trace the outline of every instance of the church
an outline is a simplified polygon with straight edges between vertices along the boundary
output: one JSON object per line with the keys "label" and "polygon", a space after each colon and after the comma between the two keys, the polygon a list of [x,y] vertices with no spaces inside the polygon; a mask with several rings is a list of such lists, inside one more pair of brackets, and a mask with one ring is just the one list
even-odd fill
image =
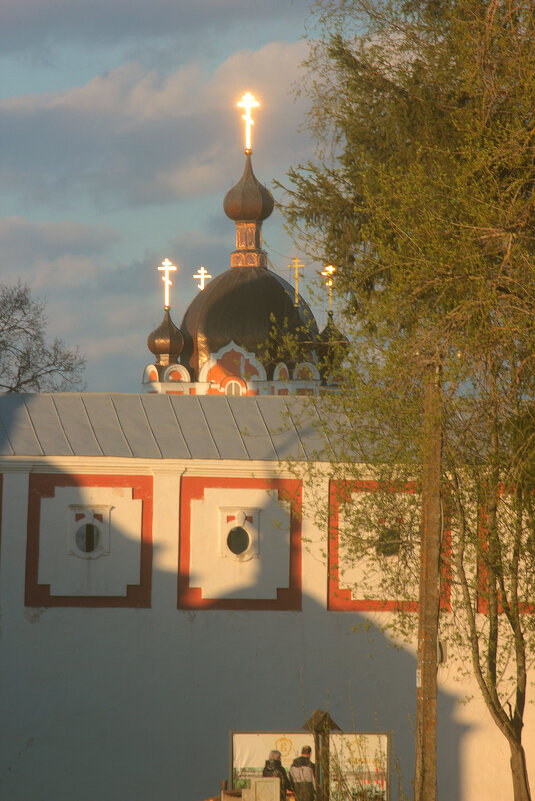
{"label": "church", "polygon": [[[273,210],[273,197],[254,174],[250,140],[246,140],[243,176],[224,198],[223,211],[235,225],[236,238],[228,269],[209,282],[190,304],[179,327],[171,319],[170,288],[175,267],[168,258],[161,263],[165,309],[161,324],[147,338],[153,358],[144,370],[140,394],[83,393],[0,396],[1,603],[1,703],[0,798],[9,801],[149,801],[202,801],[217,794],[223,779],[233,780],[228,745],[233,732],[299,732],[315,708],[326,709],[343,732],[388,735],[387,775],[382,784],[363,789],[359,798],[392,801],[410,796],[414,761],[415,649],[394,647],[374,622],[396,598],[361,598],[336,559],[339,504],[333,507],[329,538],[313,514],[318,498],[328,498],[331,483],[328,467],[337,446],[320,435],[322,394],[337,390],[328,358],[329,331],[320,331],[309,306],[290,284],[268,269],[260,231]],[[466,706],[459,702],[472,688],[457,685],[447,657],[439,669],[438,796],[446,801],[510,801],[509,751],[477,695]],[[535,718],[528,711],[524,743],[534,771]],[[304,483],[299,466],[313,461],[321,467],[315,487]],[[245,95],[246,133],[252,106]]]}

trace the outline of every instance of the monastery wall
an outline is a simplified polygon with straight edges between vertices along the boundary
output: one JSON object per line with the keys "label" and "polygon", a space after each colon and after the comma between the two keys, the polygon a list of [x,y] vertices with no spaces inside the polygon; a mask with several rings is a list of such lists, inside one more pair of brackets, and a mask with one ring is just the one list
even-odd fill
{"label": "monastery wall", "polygon": [[[0,797],[8,801],[128,800],[198,801],[216,793],[228,772],[229,730],[297,731],[315,708],[326,708],[344,731],[390,731],[399,772],[392,771],[392,799],[398,798],[398,780],[409,795],[413,768],[416,659],[413,648],[395,648],[372,622],[380,614],[350,607],[338,612],[330,608],[325,534],[314,525],[312,510],[319,494],[328,492],[327,480],[310,495],[297,479],[272,462],[73,458],[5,459],[3,463],[0,572],[1,634]],[[461,706],[457,700],[472,688],[454,683],[455,666],[449,659],[440,667],[439,716],[439,797],[445,801],[511,801],[508,748],[479,700]],[[535,773],[535,719],[528,709],[525,741],[532,777]],[[230,542],[239,554],[228,548],[230,531],[243,528]]]}

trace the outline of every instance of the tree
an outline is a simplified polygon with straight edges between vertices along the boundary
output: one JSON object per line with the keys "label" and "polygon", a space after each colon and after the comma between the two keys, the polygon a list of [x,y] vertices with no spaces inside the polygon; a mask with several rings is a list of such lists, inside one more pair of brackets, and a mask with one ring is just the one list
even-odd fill
{"label": "tree", "polygon": [[76,348],[69,348],[58,338],[47,344],[45,329],[47,324],[44,303],[32,298],[28,287],[19,283],[14,286],[0,285],[0,390],[6,392],[19,392],[62,391],[80,388],[85,361]]}
{"label": "tree", "polygon": [[[313,100],[308,123],[318,145],[317,159],[290,170],[285,216],[311,257],[338,265],[337,289],[353,348],[346,360],[346,387],[332,403],[359,425],[354,427],[365,468],[354,463],[355,442],[343,431],[346,452],[333,467],[333,476],[372,477],[381,492],[366,492],[346,519],[345,551],[354,564],[369,559],[368,591],[396,589],[402,599],[417,573],[419,534],[419,495],[426,430],[422,424],[424,380],[428,364],[441,365],[442,503],[452,522],[452,543],[443,543],[441,558],[442,595],[447,594],[440,635],[461,650],[468,647],[471,669],[492,718],[509,743],[515,801],[531,798],[521,737],[527,692],[527,665],[535,648],[531,585],[534,570],[532,445],[535,434],[535,277],[533,266],[535,243],[535,8],[530,0],[378,0],[326,0],[315,7],[319,38],[311,43],[306,90]],[[393,624],[397,634],[414,630],[414,619],[402,604]]]}

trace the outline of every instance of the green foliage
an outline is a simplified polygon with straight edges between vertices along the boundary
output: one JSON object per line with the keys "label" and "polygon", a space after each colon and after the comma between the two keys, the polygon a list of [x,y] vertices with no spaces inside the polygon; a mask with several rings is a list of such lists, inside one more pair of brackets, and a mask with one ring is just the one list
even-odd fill
{"label": "green foliage", "polygon": [[[515,749],[520,743],[529,665],[535,653],[535,616],[525,611],[533,603],[535,474],[533,447],[535,428],[535,7],[532,0],[376,0],[325,0],[316,4],[316,39],[312,39],[305,88],[313,102],[308,124],[317,141],[317,158],[288,171],[286,220],[311,258],[337,265],[336,291],[352,349],[345,359],[345,384],[339,396],[328,399],[330,418],[338,419],[341,444],[331,467],[332,477],[375,482],[376,492],[357,492],[344,507],[342,550],[360,597],[411,597],[418,564],[418,514],[423,442],[423,376],[430,363],[441,369],[444,531],[451,525],[453,540],[443,539],[442,576],[451,598],[451,612],[441,616],[442,636],[462,652],[459,665],[472,671],[495,722]],[[395,633],[411,636],[410,617],[403,613],[393,623]],[[515,799],[529,797],[513,768]]]}

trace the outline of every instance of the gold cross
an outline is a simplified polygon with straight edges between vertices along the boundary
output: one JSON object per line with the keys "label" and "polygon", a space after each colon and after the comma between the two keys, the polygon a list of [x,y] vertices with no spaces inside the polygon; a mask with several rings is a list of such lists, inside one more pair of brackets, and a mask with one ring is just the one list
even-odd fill
{"label": "gold cross", "polygon": [[199,279],[199,284],[198,286],[201,291],[204,290],[206,281],[212,277],[205,268],[204,266],[201,266],[196,274],[192,275],[194,279]]}
{"label": "gold cross", "polygon": [[159,271],[163,271],[165,275],[161,276],[165,286],[164,295],[164,307],[167,311],[170,307],[169,296],[169,287],[173,284],[169,277],[169,273],[178,269],[167,257],[161,264],[158,268]]}
{"label": "gold cross", "polygon": [[245,114],[242,115],[242,118],[245,122],[245,147],[246,153],[251,153],[251,128],[254,123],[253,119],[251,117],[251,110],[254,108],[259,107],[260,104],[249,91],[243,95],[241,99],[237,104],[238,107],[245,109]]}
{"label": "gold cross", "polygon": [[327,265],[321,273],[322,276],[326,277],[325,284],[329,289],[329,312],[332,312],[332,299],[333,275],[337,269],[332,265]]}
{"label": "gold cross", "polygon": [[292,263],[294,267],[295,293],[294,306],[298,308],[299,302],[298,284],[299,282],[299,269],[305,267],[304,263],[300,262],[299,257],[294,257],[291,264],[289,265],[291,270]]}

